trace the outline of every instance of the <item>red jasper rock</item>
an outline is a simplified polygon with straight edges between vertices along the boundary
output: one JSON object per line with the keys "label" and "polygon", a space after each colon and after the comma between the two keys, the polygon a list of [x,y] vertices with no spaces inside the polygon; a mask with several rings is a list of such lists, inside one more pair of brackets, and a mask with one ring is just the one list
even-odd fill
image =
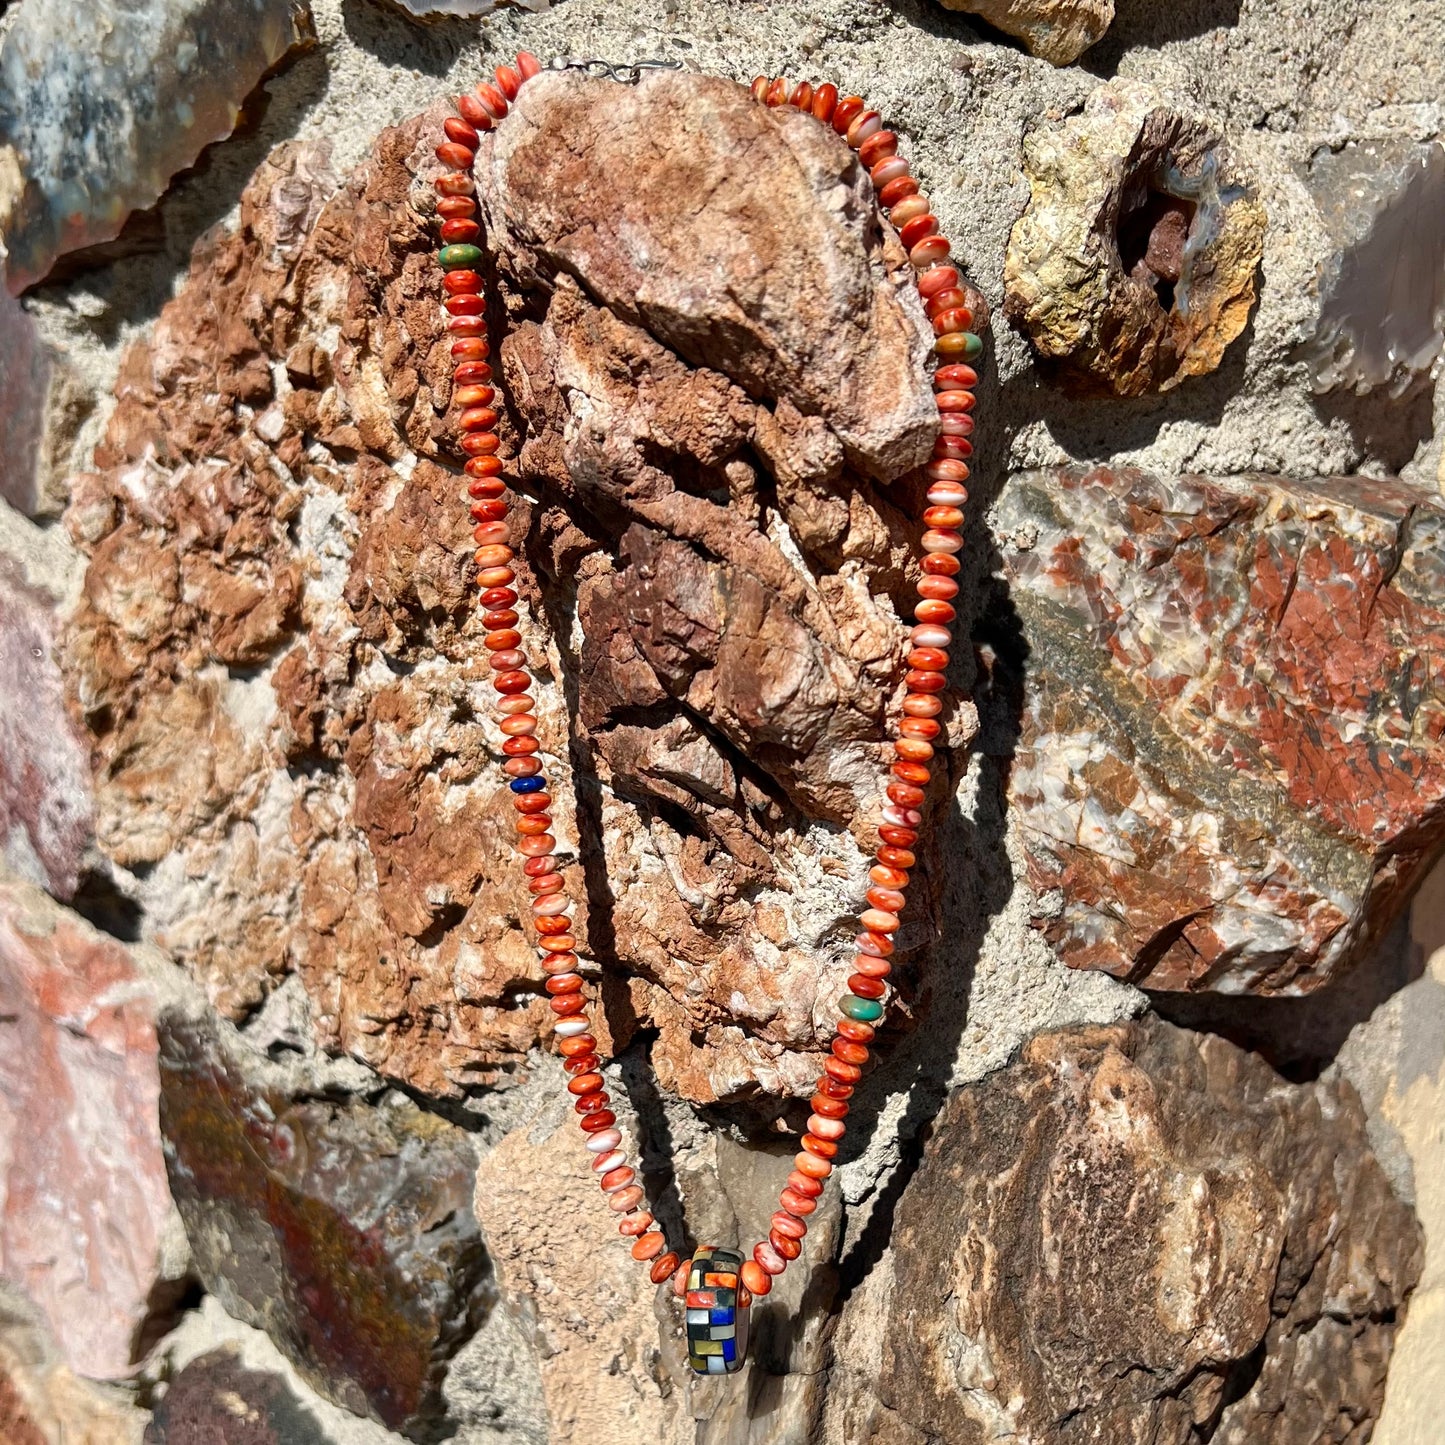
{"label": "red jasper rock", "polygon": [[1356,477],[1324,480],[1163,478],[1124,468],[1029,473],[1012,479],[998,506],[1005,572],[1030,650],[1020,743],[1009,780],[1035,888],[1062,900],[1041,925],[1070,966],[1102,969],[1151,989],[1304,994],[1341,975],[1396,917],[1445,838],[1445,507],[1403,484]]}

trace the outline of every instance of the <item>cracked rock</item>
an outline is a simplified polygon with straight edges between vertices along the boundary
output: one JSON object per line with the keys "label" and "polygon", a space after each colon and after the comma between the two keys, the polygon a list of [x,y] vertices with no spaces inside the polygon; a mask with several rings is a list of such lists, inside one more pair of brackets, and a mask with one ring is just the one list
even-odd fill
{"label": "cracked rock", "polygon": [[[849,920],[867,884],[863,847],[883,805],[883,719],[901,689],[904,605],[934,414],[923,366],[930,340],[902,251],[871,205],[867,180],[844,142],[809,116],[765,110],[729,81],[663,73],[628,87],[571,76],[539,76],[477,160],[498,307],[508,321],[498,352],[525,644],[539,672],[539,738],[558,789],[557,836],[589,968],[601,971],[612,1047],[649,1028],[664,1087],[698,1101],[808,1092],[847,967]],[[95,739],[97,836],[110,857],[137,871],[147,930],[240,1019],[290,970],[304,981],[320,1041],[421,1092],[451,1097],[512,1078],[549,1018],[529,939],[478,620],[468,598],[468,525],[449,429],[450,384],[429,210],[440,109],[381,135],[365,165],[339,183],[322,148],[288,142],[270,154],[241,198],[239,229],[201,244],[184,289],[126,361],[96,471],[79,479],[66,521],[90,557],[83,593],[60,650],[75,708]],[[900,962],[929,937],[939,869],[925,845]],[[971,704],[957,706],[946,742],[963,744],[976,726]]]}
{"label": "cracked rock", "polygon": [[1041,925],[1070,966],[1101,969],[1149,989],[1300,995],[1343,975],[1391,925],[1445,845],[1445,507],[1401,482],[1340,479],[1158,477],[1125,467],[1025,473],[1011,479],[996,508],[1006,578],[1027,654],[1001,631],[997,640],[1006,673],[1023,674],[1022,731],[1009,782],[1034,888],[1062,894],[1062,907]]}

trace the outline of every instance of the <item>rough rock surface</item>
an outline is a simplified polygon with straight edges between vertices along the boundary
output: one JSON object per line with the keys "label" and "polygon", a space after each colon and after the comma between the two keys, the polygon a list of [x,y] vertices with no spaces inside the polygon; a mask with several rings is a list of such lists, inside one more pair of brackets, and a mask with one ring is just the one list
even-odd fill
{"label": "rough rock surface", "polygon": [[145,1327],[177,1292],[163,1276],[165,1225],[171,1208],[156,1116],[158,1089],[154,996],[127,949],[80,923],[27,884],[0,883],[0,1184],[0,1272],[39,1306],[76,1373],[107,1380],[128,1376],[146,1344]]}
{"label": "rough rock surface", "polygon": [[88,740],[66,709],[63,682],[53,654],[58,600],[28,578],[14,561],[0,553],[0,854],[8,871],[44,887],[55,897],[70,898],[79,883],[84,855],[94,833]]}
{"label": "rough rock surface", "polygon": [[1359,1099],[1346,1083],[1288,1084],[1243,1049],[1154,1021],[1061,1031],[1033,1039],[1017,1063],[949,1099],[916,1175],[898,1205],[889,1263],[846,1308],[837,1340],[847,1364],[830,1391],[827,1440],[968,1445],[1005,1437],[1052,1445],[1282,1445],[1286,1442],[1364,1442],[1378,1413],[1393,1338],[1421,1266],[1421,1230],[1369,1151]]}
{"label": "rough rock surface", "polygon": [[162,1018],[160,1119],[170,1180],[203,1282],[237,1318],[262,1327],[322,1395],[400,1431],[415,1430],[440,1411],[439,1385],[447,1358],[490,1303],[486,1254],[470,1205],[476,1153],[463,1131],[406,1103],[293,1099],[278,1069],[225,1040],[216,1025],[169,1010]]}
{"label": "rough rock surface", "polygon": [[1004,272],[1006,316],[1025,332],[1041,359],[1056,366],[1062,383],[1084,391],[1126,396],[1164,391],[1217,368],[1226,348],[1243,330],[1254,302],[1265,223],[1265,212],[1244,186],[1229,182],[1217,131],[1204,120],[1171,108],[1157,89],[1141,81],[1119,80],[1093,91],[1079,114],[1059,124],[1043,124],[1025,139],[1024,156],[1031,192],[1028,208],[1012,230]]}
{"label": "rough rock surface", "polygon": [[193,163],[205,146],[232,133],[244,101],[270,67],[313,36],[307,0],[175,0],[140,6],[100,2],[74,12],[26,5],[8,29],[0,56],[0,234],[4,237],[6,282],[14,295],[44,277],[60,255],[116,237],[132,211],[154,204],[176,172]]}
{"label": "rough rock surface", "polygon": [[1068,65],[1101,38],[1113,20],[1115,12],[1114,0],[939,0],[944,8],[974,15],[1001,31],[1022,41],[1028,52],[1058,66]]}
{"label": "rough rock surface", "polygon": [[169,1383],[144,1434],[144,1445],[282,1445],[327,1445],[326,1435],[300,1405],[281,1377],[245,1368],[234,1353],[220,1349],[190,1362]]}
{"label": "rough rock surface", "polygon": [[1326,480],[1158,478],[1131,468],[1026,473],[1013,479],[995,509],[1006,577],[1027,650],[1023,732],[1009,783],[1036,890],[1061,890],[1062,902],[1043,925],[1071,966],[1102,968],[1146,988],[1301,994],[1339,976],[1393,922],[1445,842],[1445,508],[1406,485],[1355,478]]}
{"label": "rough rock surface", "polygon": [[[814,1073],[805,1057],[842,986],[847,920],[864,888],[860,846],[881,808],[881,719],[899,686],[902,632],[892,597],[903,586],[911,539],[899,508],[863,474],[904,474],[927,454],[933,423],[923,365],[928,341],[900,247],[882,233],[851,152],[807,115],[764,111],[729,81],[656,75],[635,88],[547,75],[525,91],[515,125],[478,160],[510,324],[500,352],[507,398],[529,435],[515,468],[526,497],[517,510],[528,646],[542,673],[543,740],[560,788],[563,853],[590,958],[621,975],[607,1006],[617,1043],[641,1024],[660,1031],[655,1060],[666,1087],[703,1102],[749,1090],[803,1092]],[[449,396],[428,220],[405,203],[429,198],[436,116],[384,134],[370,163],[338,192],[317,150],[283,146],[263,165],[242,199],[240,230],[199,253],[187,286],[125,365],[99,471],[79,480],[67,521],[91,560],[64,652],[79,708],[95,737],[99,842],[125,868],[153,866],[146,895],[154,939],[186,963],[225,1011],[239,1017],[290,967],[304,978],[324,1040],[425,1092],[451,1094],[504,1076],[535,1038],[543,1014],[502,791],[476,621],[467,604],[466,526],[453,457],[438,453]],[[925,854],[909,951],[929,934],[930,862]],[[951,741],[967,737],[973,712],[960,706]]]}

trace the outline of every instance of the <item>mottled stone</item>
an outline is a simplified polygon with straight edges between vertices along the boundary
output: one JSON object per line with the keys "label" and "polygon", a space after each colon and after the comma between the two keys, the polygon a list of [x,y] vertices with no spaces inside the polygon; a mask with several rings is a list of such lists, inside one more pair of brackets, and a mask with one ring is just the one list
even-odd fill
{"label": "mottled stone", "polygon": [[327,1437],[280,1376],[246,1368],[232,1350],[217,1350],[192,1360],[167,1384],[144,1433],[144,1445],[274,1445],[327,1445]]}
{"label": "mottled stone", "polygon": [[1045,123],[1025,137],[1024,158],[1031,191],[1029,205],[1011,232],[1005,267],[1005,313],[1068,386],[1083,393],[1133,396],[1166,390],[1217,368],[1228,345],[1243,331],[1256,296],[1256,274],[1262,252],[1266,212],[1234,174],[1215,128],[1204,119],[1169,108],[1156,88],[1138,80],[1115,80],[1092,91],[1081,112],[1060,123]]}
{"label": "mottled stone", "polygon": [[[926,323],[908,286],[907,260],[867,203],[867,182],[844,142],[805,115],[762,110],[730,81],[670,75],[632,86],[541,76],[478,161],[500,298],[512,321],[501,345],[504,453],[528,494],[513,507],[526,647],[539,672],[540,737],[558,790],[557,833],[586,955],[603,968],[614,1044],[652,1027],[663,1085],[702,1102],[756,1092],[805,1093],[846,967],[846,942],[883,796],[883,723],[903,670],[900,607],[916,539],[908,522],[931,432]],[[291,968],[304,979],[320,1040],[423,1092],[447,1096],[510,1078],[548,1018],[529,938],[478,623],[468,601],[468,526],[449,431],[449,368],[436,300],[431,183],[440,109],[381,136],[369,161],[340,190],[315,147],[276,149],[242,195],[238,232],[205,243],[182,292],[125,364],[108,433],[66,516],[90,563],[63,652],[76,706],[96,739],[98,838],[113,858],[146,871],[147,928],[238,1018]],[[903,957],[928,937],[938,870],[924,849]],[[947,742],[965,742],[976,720],[968,704],[953,710]],[[898,503],[864,474],[900,470]]]}
{"label": "mottled stone", "polygon": [[1304,176],[1337,249],[1322,266],[1319,278],[1320,310],[1315,335],[1307,348],[1316,390],[1349,389],[1361,394],[1379,388],[1398,398],[1428,374],[1445,349],[1445,146],[1436,141],[1425,143],[1366,141],[1334,151],[1323,149],[1306,166]]}
{"label": "mottled stone", "polygon": [[[499,0],[378,0],[383,4],[425,24],[457,19],[474,19],[491,13],[497,9]],[[516,0],[516,8],[533,12],[544,11],[550,7],[550,0]]]}
{"label": "mottled stone", "polygon": [[1413,1213],[1395,1197],[1366,1140],[1364,1113],[1352,1088],[1338,1080],[1291,1086],[1253,1056],[1224,1041],[1148,1021],[1039,1035],[1015,1064],[949,1097],[895,1215],[891,1251],[877,1277],[846,1305],[835,1345],[844,1365],[831,1382],[825,1440],[976,1445],[999,1438],[1048,1445],[1191,1445],[1202,1439],[1234,1445],[1364,1445],[1378,1414],[1394,1337],[1421,1268],[1422,1237]]}
{"label": "mottled stone", "polygon": [[1023,730],[1009,785],[1035,889],[1057,900],[1040,922],[1069,965],[1102,969],[1147,988],[1303,994],[1342,974],[1396,918],[1445,842],[1445,508],[1404,484],[1364,479],[1159,478],[1126,468],[1026,473],[1011,480],[996,510],[1006,577],[1027,645]]}
{"label": "mottled stone", "polygon": [[12,560],[0,554],[0,854],[8,871],[42,886],[58,898],[71,898],[78,884],[85,851],[93,836],[93,809],[87,739],[66,709],[63,681],[53,653],[57,600],[40,588],[29,584]]}
{"label": "mottled stone", "polygon": [[205,146],[232,133],[243,102],[271,66],[313,38],[308,0],[167,0],[163,5],[90,4],[73,11],[35,4],[20,9],[0,51],[0,233],[5,238],[7,284],[14,295],[45,277],[59,256],[116,237],[131,212],[150,206],[163,194],[173,174],[193,163]]}
{"label": "mottled stone", "polygon": [[476,1156],[464,1132],[407,1102],[329,1101],[290,1097],[283,1071],[225,1038],[214,1024],[169,1011],[162,1019],[160,1119],[171,1183],[203,1282],[232,1315],[264,1330],[321,1395],[408,1434],[441,1412],[439,1387],[447,1359],[490,1303],[486,1254],[470,1204]]}
{"label": "mottled stone", "polygon": [[974,15],[999,30],[1020,40],[1029,52],[1057,66],[1068,65],[1101,38],[1113,20],[1115,11],[1114,0],[939,0],[944,8]]}
{"label": "mottled stone", "polygon": [[0,1273],[37,1303],[74,1371],[93,1378],[116,1379],[129,1375],[148,1341],[148,1326],[176,1300],[178,1282],[166,1278],[165,1224],[171,1208],[156,1116],[158,1089],[154,995],[126,948],[94,931],[27,884],[0,883],[0,1211]]}

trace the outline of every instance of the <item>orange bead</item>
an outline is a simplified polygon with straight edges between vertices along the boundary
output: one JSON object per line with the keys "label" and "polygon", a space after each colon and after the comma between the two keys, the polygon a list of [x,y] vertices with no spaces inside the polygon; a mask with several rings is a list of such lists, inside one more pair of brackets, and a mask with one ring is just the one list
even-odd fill
{"label": "orange bead", "polygon": [[801,1152],[795,1155],[794,1166],[797,1171],[807,1177],[822,1181],[831,1174],[833,1166],[827,1159],[821,1158],[810,1152]]}
{"label": "orange bead", "polygon": [[838,96],[837,87],[828,81],[817,87],[812,100],[811,111],[815,118],[825,123],[831,123]]}
{"label": "orange bead", "polygon": [[650,1212],[642,1211],[627,1216],[620,1221],[618,1226],[619,1232],[626,1236],[638,1236],[644,1234],[654,1221],[654,1217]]}
{"label": "orange bead", "polygon": [[[645,1197],[644,1191],[640,1186],[631,1185],[610,1195],[607,1201],[609,1209],[614,1213],[623,1214],[630,1212],[643,1202]],[[657,1248],[645,1255],[637,1253],[638,1245],[633,1245],[634,1258],[649,1258],[661,1250],[665,1242],[661,1234],[655,1236],[658,1241]],[[650,1236],[644,1235],[638,1240],[639,1245]]]}
{"label": "orange bead", "polygon": [[771,82],[766,93],[765,102],[769,107],[776,107],[786,104],[790,88],[786,78],[778,77]]}
{"label": "orange bead", "polygon": [[835,1032],[839,1038],[855,1045],[862,1045],[872,1042],[876,1032],[873,1026],[863,1021],[841,1015],[835,1025]]}
{"label": "orange bead", "polygon": [[743,1284],[754,1297],[765,1297],[772,1289],[772,1281],[770,1277],[755,1260],[749,1259],[743,1262],[740,1272],[740,1277]]}
{"label": "orange bead", "polygon": [[810,111],[813,97],[813,89],[810,83],[802,81],[790,97],[789,104],[801,110]]}
{"label": "orange bead", "polygon": [[456,97],[454,104],[464,119],[480,131],[490,131],[493,127],[493,118],[484,108],[476,96],[469,93]]}
{"label": "orange bead", "polygon": [[474,161],[474,151],[466,146],[448,140],[437,146],[435,152],[438,159],[445,165],[455,170],[470,169]]}
{"label": "orange bead", "polygon": [[856,973],[848,977],[847,984],[849,991],[857,997],[878,999],[884,997],[887,987],[877,979]]}
{"label": "orange bead", "polygon": [[768,1241],[784,1260],[790,1262],[796,1259],[801,1255],[802,1247],[801,1241],[787,1235],[776,1229],[772,1229],[769,1234]]}
{"label": "orange bead", "polygon": [[652,1284],[660,1284],[667,1279],[678,1267],[679,1259],[675,1252],[668,1252],[653,1262],[649,1275]]}
{"label": "orange bead", "polygon": [[479,145],[480,137],[476,129],[464,119],[456,117],[447,117],[443,123],[443,128],[449,140],[473,150]]}
{"label": "orange bead", "polygon": [[524,82],[534,77],[542,71],[542,64],[535,55],[529,52],[522,51],[517,53],[517,70]]}
{"label": "orange bead", "polygon": [[837,101],[831,120],[834,130],[841,135],[846,133],[855,118],[863,112],[865,107],[862,98],[857,96],[848,96]]}
{"label": "orange bead", "polygon": [[498,87],[509,102],[514,100],[519,92],[522,81],[521,75],[510,67],[506,66],[497,66],[494,71],[494,76]]}
{"label": "orange bead", "polygon": [[755,77],[751,83],[750,92],[754,100],[760,103],[765,103],[770,82],[769,78],[763,74]]}
{"label": "orange bead", "polygon": [[652,1231],[637,1238],[631,1249],[632,1257],[640,1262],[657,1258],[665,1249],[665,1238],[660,1232]]}

